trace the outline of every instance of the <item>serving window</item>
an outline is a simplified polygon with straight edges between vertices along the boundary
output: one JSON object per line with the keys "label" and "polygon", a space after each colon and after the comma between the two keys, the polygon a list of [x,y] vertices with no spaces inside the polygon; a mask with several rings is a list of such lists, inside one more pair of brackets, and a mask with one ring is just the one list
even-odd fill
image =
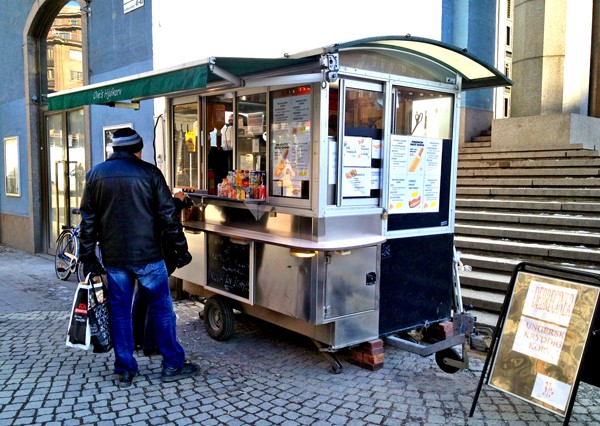
{"label": "serving window", "polygon": [[270,115],[271,123],[270,128],[271,148],[270,155],[271,174],[270,196],[304,199],[309,199],[311,172],[311,135],[312,105],[312,94],[311,87],[307,85],[270,92]]}

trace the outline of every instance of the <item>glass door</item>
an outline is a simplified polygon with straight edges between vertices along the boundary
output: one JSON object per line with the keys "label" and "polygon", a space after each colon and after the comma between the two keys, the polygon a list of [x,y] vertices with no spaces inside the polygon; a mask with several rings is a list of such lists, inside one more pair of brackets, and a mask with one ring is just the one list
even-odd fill
{"label": "glass door", "polygon": [[77,226],[81,220],[78,214],[73,213],[73,208],[78,210],[85,182],[85,139],[83,110],[65,112],[46,116],[46,138],[48,158],[48,183],[47,187],[49,244],[48,250],[52,253],[55,247],[56,240],[62,229],[62,225]]}

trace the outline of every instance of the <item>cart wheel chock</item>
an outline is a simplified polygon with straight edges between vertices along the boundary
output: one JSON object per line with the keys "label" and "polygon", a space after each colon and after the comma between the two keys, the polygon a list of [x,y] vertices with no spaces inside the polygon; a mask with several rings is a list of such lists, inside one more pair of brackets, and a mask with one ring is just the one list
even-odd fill
{"label": "cart wheel chock", "polygon": [[437,364],[441,370],[447,373],[452,374],[456,373],[462,368],[457,365],[463,365],[464,363],[463,358],[456,349],[452,348],[447,348],[435,353],[435,359]]}
{"label": "cart wheel chock", "polygon": [[223,341],[228,339],[232,336],[234,329],[234,316],[233,309],[220,297],[216,296],[212,296],[205,302],[204,311],[204,322],[206,330],[210,337],[218,341]]}

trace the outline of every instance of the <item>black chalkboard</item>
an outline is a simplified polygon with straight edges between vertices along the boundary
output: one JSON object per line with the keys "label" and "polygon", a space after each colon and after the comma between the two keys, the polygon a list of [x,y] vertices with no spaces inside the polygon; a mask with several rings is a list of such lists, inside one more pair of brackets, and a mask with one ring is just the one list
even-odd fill
{"label": "black chalkboard", "polygon": [[250,244],[241,244],[232,242],[229,237],[226,237],[209,233],[207,241],[208,265],[207,283],[209,287],[225,291],[234,295],[247,299],[249,299],[250,274],[249,270],[250,252]]}

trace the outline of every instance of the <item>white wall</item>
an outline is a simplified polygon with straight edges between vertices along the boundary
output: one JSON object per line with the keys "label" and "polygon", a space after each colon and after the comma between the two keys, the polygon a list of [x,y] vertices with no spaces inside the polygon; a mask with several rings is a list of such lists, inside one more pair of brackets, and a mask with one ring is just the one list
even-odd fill
{"label": "white wall", "polygon": [[398,0],[372,0],[352,6],[343,2],[330,3],[324,0],[306,0],[295,2],[276,0],[261,0],[249,1],[235,0],[212,2],[193,0],[152,0],[153,14],[154,66],[155,70],[213,56],[258,57],[280,57],[287,53],[292,54],[336,43],[374,36],[410,34],[439,40],[441,36],[441,0],[422,0],[418,1]]}

